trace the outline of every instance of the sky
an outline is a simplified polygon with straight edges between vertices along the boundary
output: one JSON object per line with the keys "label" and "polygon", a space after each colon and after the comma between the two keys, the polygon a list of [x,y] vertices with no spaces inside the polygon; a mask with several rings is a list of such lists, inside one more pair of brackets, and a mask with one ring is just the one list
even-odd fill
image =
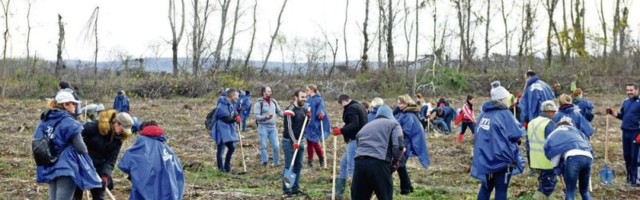
{"label": "sky", "polygon": [[[62,15],[65,26],[65,41],[63,59],[93,60],[94,40],[87,38],[87,23],[94,9],[99,6],[98,34],[100,51],[98,60],[105,61],[114,60],[123,55],[135,57],[171,57],[170,43],[171,34],[168,19],[168,0],[14,0],[10,3],[8,57],[26,57],[27,13],[27,5],[31,2],[30,24],[31,28],[30,45],[30,54],[49,60],[55,60],[58,35],[57,14]],[[287,44],[283,46],[284,53],[280,53],[280,48],[275,45],[270,60],[275,61],[286,60],[304,60],[306,41],[313,39],[324,41],[323,31],[333,42],[339,38],[338,61],[345,61],[345,55],[342,35],[345,16],[346,0],[289,0],[283,14],[280,34],[286,38]],[[262,60],[267,50],[271,35],[276,26],[278,13],[284,0],[258,0],[256,42],[252,56],[252,60]],[[347,18],[347,52],[350,60],[357,60],[360,56],[363,44],[361,29],[364,18],[364,0],[350,0]],[[437,6],[438,19],[436,29],[439,35],[444,27],[449,32],[443,43],[448,52],[457,52],[458,39],[454,34],[457,30],[457,20],[453,6],[448,0],[439,0]],[[241,0],[241,12],[245,12],[238,25],[238,30],[245,30],[238,33],[233,58],[244,57],[250,44],[253,0]],[[428,6],[419,10],[420,25],[419,54],[430,54],[434,28],[432,16],[434,7]],[[531,0],[538,4],[535,25],[534,48],[540,56],[544,49],[548,19],[540,0]],[[398,15],[394,38],[397,57],[403,57],[407,54],[404,30],[404,11],[400,11]],[[640,1],[629,1],[630,14],[629,19],[630,38],[640,40],[640,10]],[[586,28],[593,33],[602,34],[595,5],[601,0],[586,0]],[[505,39],[504,27],[498,7],[492,9],[491,33],[490,43],[496,43]],[[506,9],[510,11],[507,27],[511,30],[518,27],[521,19],[520,8],[521,0],[504,0]],[[207,37],[215,43],[218,37],[220,24],[219,9],[216,9],[210,18]],[[192,15],[191,0],[186,0],[187,23],[179,53],[180,58],[187,55],[186,48]],[[480,24],[472,33],[478,50],[478,57],[484,50],[484,25]],[[377,23],[377,1],[371,0],[369,30],[372,39]],[[605,6],[604,12],[610,30],[614,7],[612,0],[604,0]],[[484,1],[474,1],[473,11],[479,13],[486,14]],[[504,53],[505,45],[502,43],[492,46],[491,53]],[[512,52],[517,51],[517,36],[510,39]],[[375,44],[369,54],[370,58],[377,59],[377,48]],[[406,1],[411,10],[415,7],[415,1]],[[408,23],[414,23],[415,13],[411,13]],[[561,20],[561,12],[556,11],[556,22]],[[232,20],[234,10],[230,9],[228,17]],[[228,39],[231,32],[229,28],[224,37]],[[493,0],[492,4],[498,5],[501,1]],[[414,40],[409,50],[412,56]],[[402,8],[403,1],[399,1]],[[224,54],[228,51],[225,47]]]}

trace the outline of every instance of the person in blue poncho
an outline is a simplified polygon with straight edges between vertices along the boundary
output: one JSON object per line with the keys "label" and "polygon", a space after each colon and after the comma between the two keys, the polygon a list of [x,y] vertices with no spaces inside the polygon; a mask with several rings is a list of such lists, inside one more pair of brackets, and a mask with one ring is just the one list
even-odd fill
{"label": "person in blue poncho", "polygon": [[591,125],[585,117],[581,114],[580,114],[579,110],[576,106],[572,104],[572,100],[570,96],[566,94],[561,94],[558,99],[560,106],[558,111],[552,121],[557,124],[561,121],[567,121],[571,123],[576,128],[580,130],[587,138],[591,137],[593,133],[593,129]]}
{"label": "person in blue poncho", "polygon": [[583,92],[581,88],[575,88],[577,89],[573,90],[572,97],[573,100],[572,103],[579,108],[580,113],[590,122],[593,120],[594,116],[593,112],[594,108],[593,104],[589,101],[583,98]]}
{"label": "person in blue poncho", "polygon": [[42,113],[40,118],[41,120],[34,133],[34,139],[45,137],[49,137],[48,134],[52,134],[54,149],[58,154],[58,159],[53,165],[47,166],[36,166],[36,182],[41,183],[48,183],[49,188],[48,193],[48,199],[65,200],[71,200],[74,196],[74,192],[77,187],[83,190],[102,187],[101,179],[97,175],[96,170],[89,156],[85,143],[83,142],[81,134],[83,127],[72,115],[76,113],[77,105],[82,103],[75,99],[72,93],[61,91],[56,94],[54,99],[47,102],[48,110]]}
{"label": "person in blue poncho", "polygon": [[114,100],[113,107],[116,111],[121,112],[125,112],[129,113],[130,112],[129,105],[129,101],[127,97],[125,92],[122,90],[121,90],[117,92],[117,95]]}
{"label": "person in blue poncho", "polygon": [[154,120],[142,122],[142,129],[139,136],[131,148],[127,149],[119,163],[118,167],[123,172],[128,175],[128,178],[131,182],[130,200],[153,200],[157,199],[170,200],[174,200],[183,199],[184,186],[184,172],[179,159],[172,149],[166,144],[166,140],[163,129],[160,128]]}
{"label": "person in blue poncho", "polygon": [[[234,105],[238,98],[238,92],[234,89],[230,89],[225,92],[226,96],[221,96],[218,101],[215,116],[216,121],[214,126],[211,131],[211,137],[216,145],[217,146],[216,163],[219,170],[227,173],[231,171],[231,162],[232,156],[235,150],[235,143],[239,140],[236,131],[236,125],[241,124],[241,118]],[[222,158],[226,148],[226,157]]]}
{"label": "person in blue poncho", "polygon": [[592,149],[586,136],[577,129],[568,121],[563,121],[557,124],[557,128],[548,136],[544,146],[545,155],[551,162],[557,175],[563,175],[564,182],[566,187],[565,194],[565,199],[571,200],[575,199],[576,185],[579,185],[579,192],[583,200],[590,200],[591,198],[589,191],[589,182],[593,157],[591,153]]}
{"label": "person in blue poncho", "polygon": [[526,86],[521,99],[518,105],[521,109],[520,118],[520,122],[526,127],[527,123],[540,115],[540,109],[541,103],[548,100],[552,100],[555,98],[554,93],[550,86],[539,78],[534,71],[528,71],[526,74]]}
{"label": "person in blue poncho", "polygon": [[250,117],[252,104],[252,99],[251,92],[247,90],[248,91],[245,91],[243,96],[241,96],[240,101],[240,112],[242,123],[241,128],[242,132],[246,132],[247,126],[246,122],[249,117]]}
{"label": "person in blue poncho", "polygon": [[376,97],[371,101],[370,106],[370,108],[367,116],[368,120],[368,122],[370,122],[374,120],[376,118],[378,110],[381,105],[384,105],[384,100],[378,97]]}
{"label": "person in blue poncho", "polygon": [[[326,140],[330,134],[330,127],[329,119],[323,98],[318,92],[317,86],[310,84],[306,86],[306,93],[308,97],[306,101],[308,105],[311,110],[311,115],[309,119],[309,125],[306,127],[304,137],[306,138],[307,146],[308,166],[312,167],[314,151],[318,155],[319,163],[321,167],[325,167],[324,158],[324,153],[322,148],[319,142],[322,142],[322,136]],[[323,127],[320,126],[322,122]],[[325,130],[321,130],[322,127]]]}
{"label": "person in blue poncho", "polygon": [[518,121],[513,116],[504,102],[509,100],[507,90],[499,90],[495,88],[491,90],[491,100],[482,104],[482,111],[478,118],[478,126],[476,134],[473,155],[473,160],[471,170],[471,176],[481,181],[481,185],[477,197],[480,200],[489,200],[492,192],[495,188],[495,200],[506,200],[511,176],[521,173],[524,167],[524,160],[520,155],[518,144],[519,141],[526,133]]}
{"label": "person in blue poncho", "polygon": [[420,123],[418,116],[420,109],[409,95],[403,95],[398,97],[397,102],[400,112],[395,117],[399,124],[401,125],[404,138],[404,145],[406,150],[401,160],[400,166],[397,170],[400,178],[400,187],[401,189],[400,194],[410,194],[414,189],[412,186],[409,175],[407,171],[406,164],[407,159],[414,156],[419,158],[420,162],[424,168],[428,167],[430,163],[426,142],[426,138],[424,136],[424,129]]}

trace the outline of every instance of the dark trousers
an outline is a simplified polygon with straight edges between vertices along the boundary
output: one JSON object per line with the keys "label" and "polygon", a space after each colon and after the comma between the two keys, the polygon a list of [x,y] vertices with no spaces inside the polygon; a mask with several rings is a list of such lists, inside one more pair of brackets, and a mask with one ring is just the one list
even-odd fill
{"label": "dark trousers", "polygon": [[629,132],[623,131],[622,139],[623,147],[623,155],[625,162],[625,166],[627,174],[627,183],[634,184],[639,184],[638,179],[637,173],[638,163],[637,159],[638,157],[638,151],[640,146],[634,142],[636,137],[637,133],[633,132]]}
{"label": "dark trousers", "polygon": [[[222,171],[223,172],[230,172],[230,165],[232,157],[233,154],[235,150],[235,146],[234,142],[227,142],[225,143],[221,143],[217,145],[217,149],[216,162],[218,170]],[[228,149],[225,157],[224,158],[224,166],[223,163],[223,155],[225,151],[225,147]]]}
{"label": "dark trousers", "polygon": [[[93,200],[104,200],[105,198],[105,191],[103,187],[99,188],[94,188],[90,190],[91,196]],[[74,198],[76,200],[82,200],[83,198],[83,192],[85,191],[78,188],[77,187],[75,191]]]}
{"label": "dark trousers", "polygon": [[476,128],[475,123],[471,122],[462,122],[461,132],[458,134],[463,134],[465,133],[467,128],[470,128],[472,134],[475,134],[475,130]]}
{"label": "dark trousers", "polygon": [[583,200],[592,200],[588,189],[589,187],[589,181],[591,169],[592,160],[590,157],[582,156],[570,156],[565,160],[564,180],[566,185],[565,198],[567,200],[571,200],[575,199],[576,185],[579,184],[579,192]]}
{"label": "dark trousers", "polygon": [[504,169],[499,171],[491,174],[488,174],[486,178],[487,182],[482,184],[479,190],[477,198],[479,200],[489,200],[492,192],[495,187],[495,200],[506,200],[507,198],[508,188],[511,175],[507,167]]}
{"label": "dark trousers", "polygon": [[549,170],[544,169],[546,170],[540,170],[538,178],[538,188],[537,190],[547,196],[551,195],[553,192],[556,186],[557,182],[557,177],[555,174],[553,169],[547,169]]}
{"label": "dark trousers", "polygon": [[413,191],[413,188],[411,182],[410,177],[407,170],[406,166],[406,162],[407,162],[406,158],[402,158],[401,161],[399,168],[398,167],[397,171],[400,181],[400,190],[402,194],[404,194],[409,193]]}
{"label": "dark trousers", "polygon": [[371,199],[372,193],[376,194],[377,199],[382,200],[389,200],[393,199],[393,183],[391,175],[391,167],[389,162],[370,157],[363,156],[355,159],[355,166],[353,180],[351,187],[351,200],[367,200]]}

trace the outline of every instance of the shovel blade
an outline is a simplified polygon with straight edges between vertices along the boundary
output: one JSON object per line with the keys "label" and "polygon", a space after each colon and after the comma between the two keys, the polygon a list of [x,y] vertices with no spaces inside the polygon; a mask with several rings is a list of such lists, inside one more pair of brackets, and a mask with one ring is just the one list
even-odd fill
{"label": "shovel blade", "polygon": [[285,171],[283,179],[284,179],[285,187],[288,189],[292,188],[292,187],[295,183],[296,178],[296,174],[294,173],[289,169],[285,170]]}
{"label": "shovel blade", "polygon": [[614,179],[614,174],[613,170],[608,167],[608,165],[606,165],[600,170],[599,175],[599,177],[603,183],[607,185],[611,185]]}

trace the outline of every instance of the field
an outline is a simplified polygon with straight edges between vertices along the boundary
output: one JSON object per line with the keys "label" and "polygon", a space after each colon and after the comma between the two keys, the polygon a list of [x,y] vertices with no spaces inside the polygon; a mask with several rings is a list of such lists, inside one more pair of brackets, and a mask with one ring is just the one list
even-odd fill
{"label": "field", "polygon": [[[277,199],[281,197],[282,165],[278,167],[262,167],[259,160],[258,139],[255,127],[251,127],[249,132],[244,133],[243,146],[248,173],[242,173],[241,155],[240,151],[235,151],[231,174],[219,173],[215,167],[215,148],[203,124],[204,118],[214,102],[213,98],[209,99],[159,99],[155,100],[131,99],[132,113],[142,119],[155,119],[164,128],[168,143],[178,155],[184,167],[186,179],[185,199]],[[8,100],[0,105],[0,199],[46,199],[47,184],[35,184],[35,164],[31,156],[30,143],[34,128],[38,121],[39,113],[43,111],[46,103],[42,100]],[[416,190],[408,196],[399,195],[399,183],[398,176],[394,174],[394,199],[475,199],[480,182],[470,177],[469,171],[472,155],[471,135],[467,133],[463,144],[457,144],[455,136],[444,136],[429,133],[427,141],[432,165],[427,169],[422,169],[415,158],[410,159],[408,165],[412,182]],[[592,171],[593,190],[592,195],[595,199],[638,199],[640,188],[633,188],[626,186],[624,164],[622,156],[620,121],[611,117],[609,163],[615,172],[615,183],[611,186],[604,186],[596,176],[604,163],[605,120],[604,109],[608,105],[617,110],[625,96],[621,94],[603,96],[587,94],[586,98],[594,102],[597,110],[593,125],[597,131],[591,141],[596,153]],[[313,199],[329,199],[331,192],[331,165],[333,158],[333,137],[329,137],[326,154],[329,168],[325,169],[318,167],[317,160],[313,168],[306,167],[306,155],[300,184],[303,190]],[[509,190],[509,199],[531,199],[537,187],[537,177],[520,175],[513,178]],[[127,199],[130,185],[123,173],[116,169],[114,175],[115,188],[113,191],[118,199]],[[341,124],[342,109],[333,100],[327,103],[332,125]],[[553,197],[560,200],[563,196],[563,185],[559,182]],[[341,156],[344,150],[344,142],[340,136],[337,156]],[[487,99],[481,97],[474,108],[477,116],[480,111],[480,102]],[[123,145],[122,151],[126,150],[136,138],[134,137]],[[110,107],[113,99],[101,99],[105,106]],[[452,105],[458,106],[462,104],[460,98],[454,98]],[[281,104],[287,104],[285,100],[280,100]],[[396,102],[392,98],[387,102]],[[345,196],[349,195],[348,188]]]}

